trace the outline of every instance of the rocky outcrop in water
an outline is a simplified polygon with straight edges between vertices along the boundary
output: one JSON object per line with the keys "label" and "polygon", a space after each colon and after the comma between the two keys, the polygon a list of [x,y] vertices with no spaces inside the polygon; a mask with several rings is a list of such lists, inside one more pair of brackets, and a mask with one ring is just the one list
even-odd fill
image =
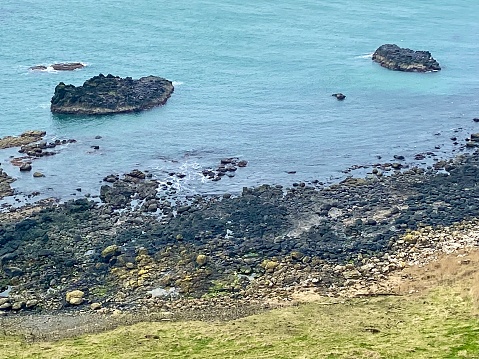
{"label": "rocky outcrop in water", "polygon": [[52,65],[53,69],[59,71],[71,71],[85,67],[85,65],[81,63],[58,63]]}
{"label": "rocky outcrop in water", "polygon": [[[86,66],[85,65],[85,64],[77,62],[73,63],[58,63],[50,65],[53,69],[53,70],[60,71],[71,71],[79,69],[81,69]],[[47,71],[49,66],[41,65],[36,65],[29,68],[32,71]]]}
{"label": "rocky outcrop in water", "polygon": [[386,44],[379,47],[374,53],[372,57],[373,61],[377,62],[382,66],[392,70],[411,72],[422,72],[437,71],[441,70],[439,63],[433,58],[430,52],[426,51],[416,51],[406,48],[402,48],[394,44]]}
{"label": "rocky outcrop in water", "polygon": [[27,131],[16,137],[14,136],[7,136],[0,139],[0,149],[22,146],[30,144],[41,140],[46,135],[46,131]]}
{"label": "rocky outcrop in water", "polygon": [[61,114],[99,115],[132,112],[136,112],[152,108],[164,104],[174,91],[172,82],[161,77],[151,76],[141,78],[135,81],[131,77],[121,78],[110,74],[106,76],[101,74],[88,80],[81,86],[67,85],[62,82],[56,86],[54,95],[51,101],[51,112]]}
{"label": "rocky outcrop in water", "polygon": [[9,176],[4,172],[2,168],[0,168],[0,199],[6,196],[9,196],[13,194],[13,191],[10,185],[14,180],[13,178]]}

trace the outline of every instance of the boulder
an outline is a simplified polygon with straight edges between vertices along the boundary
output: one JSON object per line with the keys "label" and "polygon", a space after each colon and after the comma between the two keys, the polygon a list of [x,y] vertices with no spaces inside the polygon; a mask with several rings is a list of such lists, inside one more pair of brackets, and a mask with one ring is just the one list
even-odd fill
{"label": "boulder", "polygon": [[34,299],[30,299],[32,300],[28,300],[25,304],[25,307],[29,309],[29,308],[33,308],[34,307],[38,304],[38,300]]}
{"label": "boulder", "polygon": [[103,258],[108,261],[108,260],[114,256],[119,254],[120,252],[120,250],[118,246],[116,245],[111,245],[102,250],[101,254],[102,258]]}
{"label": "boulder", "polygon": [[135,81],[131,77],[121,78],[110,74],[106,76],[101,74],[84,82],[82,86],[67,85],[61,82],[56,86],[54,95],[51,100],[51,113],[64,114],[89,115],[100,115],[141,111],[165,104],[168,98],[170,97],[174,90],[172,82],[163,78],[154,76],[143,77]]}
{"label": "boulder", "polygon": [[202,266],[206,264],[208,259],[208,257],[207,256],[203,254],[199,254],[196,259],[196,263],[200,266]]}
{"label": "boulder", "polygon": [[11,309],[12,305],[13,304],[9,302],[5,302],[2,304],[0,304],[0,310],[7,310]]}
{"label": "boulder", "polygon": [[426,51],[416,51],[406,48],[402,48],[394,44],[383,44],[374,53],[372,57],[373,61],[377,62],[382,66],[391,70],[411,72],[424,72],[437,71],[441,70],[439,63],[432,57],[430,52]]}
{"label": "boulder", "polygon": [[95,302],[96,303],[92,303],[90,306],[91,310],[95,310],[94,311],[101,309],[102,307],[101,303]]}
{"label": "boulder", "polygon": [[66,300],[69,304],[74,305],[79,305],[83,303],[83,300],[84,292],[79,290],[72,290],[74,291],[67,292],[66,295]]}
{"label": "boulder", "polygon": [[334,93],[336,94],[332,94],[332,96],[337,98],[337,100],[341,101],[345,99],[347,97],[344,94],[340,93]]}
{"label": "boulder", "polygon": [[479,133],[472,133],[470,136],[470,140],[475,142],[479,142]]}
{"label": "boulder", "polygon": [[276,261],[269,260],[265,260],[262,264],[262,266],[266,271],[271,273],[272,272],[278,267],[279,263]]}
{"label": "boulder", "polygon": [[21,310],[21,309],[25,307],[25,302],[21,301],[18,301],[13,303],[11,309],[15,311]]}
{"label": "boulder", "polygon": [[24,172],[29,171],[33,170],[32,169],[32,167],[30,163],[23,163],[20,167],[20,171]]}

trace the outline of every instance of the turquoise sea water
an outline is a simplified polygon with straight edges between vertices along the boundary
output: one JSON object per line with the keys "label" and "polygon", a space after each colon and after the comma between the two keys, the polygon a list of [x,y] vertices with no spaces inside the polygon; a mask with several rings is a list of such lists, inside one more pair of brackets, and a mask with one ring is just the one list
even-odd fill
{"label": "turquoise sea water", "polygon": [[[14,187],[26,193],[37,190],[47,195],[66,198],[80,186],[84,192],[97,193],[101,178],[111,173],[123,173],[134,168],[152,171],[157,178],[166,179],[169,171],[180,171],[189,174],[180,184],[186,190],[206,192],[239,191],[244,186],[266,183],[290,184],[295,181],[338,179],[343,175],[341,171],[356,164],[363,165],[392,159],[395,154],[404,155],[411,163],[415,153],[434,151],[440,156],[449,156],[454,148],[450,137],[455,134],[461,141],[472,131],[479,132],[479,125],[472,122],[472,118],[479,117],[479,2],[465,0],[416,2],[401,0],[387,4],[381,1],[241,1],[225,0],[220,2],[193,0],[187,2],[102,0],[64,1],[2,0],[0,4],[0,136],[15,135],[30,129],[46,130],[49,139],[75,138],[78,142],[62,148],[57,155],[33,162],[34,170],[43,172],[47,177],[36,179],[7,164],[9,156],[16,155],[15,150],[0,150],[0,161],[7,172],[17,178]],[[175,82],[175,92],[164,107],[137,114],[83,118],[53,116],[48,107],[55,85],[61,81],[78,85],[98,73],[137,77],[157,74]],[[418,50],[429,50],[442,66],[442,72],[423,74],[392,72],[370,61],[370,54],[383,43],[393,43]],[[237,171],[237,176],[213,183],[204,182],[199,174],[200,168],[216,166],[221,158],[235,156],[249,161],[248,167]],[[78,61],[88,64],[86,68],[72,72],[30,72],[31,65]],[[348,97],[341,103],[330,95],[341,91]],[[91,150],[91,145],[100,145],[100,151]],[[297,171],[293,176],[285,171]]]}

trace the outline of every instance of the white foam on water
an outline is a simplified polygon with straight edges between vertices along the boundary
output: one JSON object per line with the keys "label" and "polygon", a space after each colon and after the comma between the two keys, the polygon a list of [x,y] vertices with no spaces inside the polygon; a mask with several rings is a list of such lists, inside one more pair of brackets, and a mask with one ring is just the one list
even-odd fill
{"label": "white foam on water", "polygon": [[174,81],[172,82],[173,86],[179,86],[183,84],[183,82],[179,81]]}
{"label": "white foam on water", "polygon": [[373,54],[374,53],[371,53],[363,55],[355,56],[355,58],[359,58],[366,59],[372,58]]}
{"label": "white foam on water", "polygon": [[[63,72],[61,71],[56,70],[53,68],[53,64],[67,63],[75,63],[73,62],[65,62],[59,61],[61,62],[55,62],[52,64],[48,65],[43,65],[41,64],[28,67],[28,72],[37,73],[54,73]],[[32,69],[34,68],[31,68],[36,66],[46,66],[46,69]],[[88,63],[75,61],[81,64],[85,67],[89,66],[89,64]],[[74,71],[80,70],[83,68],[78,68],[80,69],[71,70]]]}

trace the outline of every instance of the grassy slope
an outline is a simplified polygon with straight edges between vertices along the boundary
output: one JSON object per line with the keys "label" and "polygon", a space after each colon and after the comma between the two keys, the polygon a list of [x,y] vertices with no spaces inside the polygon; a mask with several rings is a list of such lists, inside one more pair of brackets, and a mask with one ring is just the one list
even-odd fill
{"label": "grassy slope", "polygon": [[143,323],[119,328],[111,331],[52,342],[37,342],[30,344],[19,338],[9,337],[0,338],[0,358],[218,358],[429,358],[479,358],[479,249],[465,254],[448,255],[424,267],[413,267],[406,269],[394,278],[406,295],[398,297],[373,297],[348,300],[341,303],[329,299],[283,308],[228,322],[167,322]]}
{"label": "grassy slope", "polygon": [[218,323],[188,322],[176,322],[144,323],[107,332],[49,343],[44,342],[29,344],[14,338],[4,338],[0,340],[0,358],[7,358],[235,358],[479,358],[479,322],[473,314],[473,303],[456,288],[439,287],[428,294],[414,298],[394,297],[355,299],[344,303],[316,302],[280,309],[234,321]]}

